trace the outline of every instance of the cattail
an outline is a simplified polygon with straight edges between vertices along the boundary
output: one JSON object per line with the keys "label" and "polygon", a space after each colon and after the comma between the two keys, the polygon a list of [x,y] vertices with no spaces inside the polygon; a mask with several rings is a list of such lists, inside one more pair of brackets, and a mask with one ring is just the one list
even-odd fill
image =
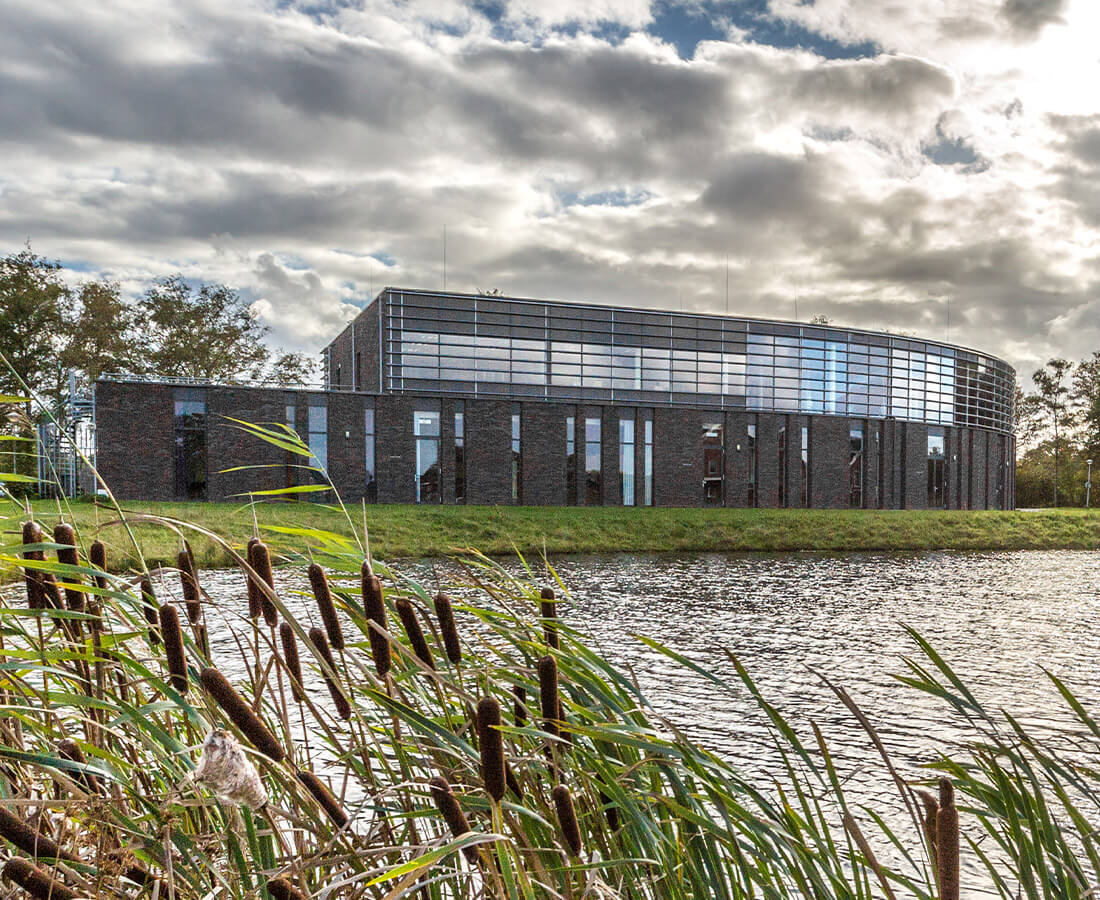
{"label": "cattail", "polygon": [[[262,541],[256,540],[252,547],[249,563],[269,590],[274,591],[274,582],[272,565],[269,549]],[[263,616],[269,627],[275,627],[278,622],[278,611],[275,605],[264,590],[258,586],[259,598]]]}
{"label": "cattail", "polygon": [[618,807],[604,792],[600,791],[599,798],[604,810],[606,819],[609,827],[613,832],[619,830],[620,826],[620,822],[618,812]]}
{"label": "cattail", "polygon": [[[458,838],[470,831],[469,824],[447,780],[441,776],[436,776],[430,779],[429,783],[434,803],[450,830],[453,837]],[[466,847],[463,851],[469,860],[474,861],[477,857],[477,850],[473,847]]]}
{"label": "cattail", "polygon": [[954,790],[949,778],[941,777],[939,781],[939,806],[936,817],[936,846],[938,882],[940,893],[940,900],[959,900],[960,888],[960,870],[959,865],[960,843],[958,813],[954,799]]}
{"label": "cattail", "polygon": [[20,850],[35,858],[63,859],[70,861],[77,861],[77,857],[72,853],[62,850],[52,838],[39,831],[4,807],[0,805],[0,835]]}
{"label": "cattail", "polygon": [[[29,609],[43,609],[45,605],[42,583],[42,575],[41,571],[32,567],[24,567],[25,582],[28,605]],[[28,545],[42,543],[44,539],[41,527],[38,523],[32,520],[22,523],[22,541],[24,545]],[[44,552],[40,550],[32,550],[23,552],[23,558],[27,560],[44,560]]]}
{"label": "cattail", "polygon": [[[77,743],[71,737],[60,740],[58,747],[59,755],[63,758],[83,766],[87,765],[86,757]],[[100,785],[97,777],[91,773],[84,772],[77,774],[76,778],[83,783],[89,792],[100,793]]]}
{"label": "cattail", "polygon": [[203,742],[201,759],[191,774],[195,781],[208,787],[223,801],[253,809],[261,809],[267,805],[269,798],[259,773],[234,736],[228,732],[215,727]]}
{"label": "cattail", "polygon": [[[386,630],[386,615],[380,579],[373,572],[368,561],[364,560],[361,570],[362,599],[367,619],[382,629]],[[385,677],[392,665],[391,650],[388,639],[368,623],[368,635],[377,673],[381,677]]]}
{"label": "cattail", "polygon": [[266,886],[268,893],[276,900],[308,900],[307,895],[297,888],[288,880],[284,877],[280,876],[267,881]]}
{"label": "cattail", "polygon": [[151,579],[148,575],[142,575],[140,582],[140,591],[142,598],[142,607],[145,618],[149,626],[149,643],[155,646],[160,643],[158,609]]}
{"label": "cattail", "polygon": [[[76,547],[76,534],[74,529],[69,523],[60,523],[53,529],[54,542],[62,546],[56,550],[58,562],[67,565],[75,566],[79,564],[78,553]],[[84,593],[73,588],[66,588],[65,593],[66,606],[69,610],[81,612],[85,609]],[[80,584],[80,576],[73,574],[65,575],[65,580],[70,583]]]}
{"label": "cattail", "polygon": [[434,603],[447,656],[451,663],[457,665],[461,660],[461,646],[453,612],[453,607],[451,599],[440,592],[434,599]]}
{"label": "cattail", "polygon": [[275,762],[279,762],[285,758],[284,750],[276,738],[265,724],[219,670],[213,667],[205,667],[201,673],[201,681],[206,691],[218,704],[230,719],[259,751]]}
{"label": "cattail", "polygon": [[29,894],[37,900],[74,900],[80,895],[55,878],[26,859],[19,857],[11,857],[4,866],[2,872],[3,876],[19,885]]}
{"label": "cattail", "polygon": [[480,700],[477,708],[476,723],[481,759],[481,772],[486,791],[496,802],[500,802],[506,791],[503,735],[499,729],[502,721],[500,703],[493,697],[485,697]]}
{"label": "cattail", "polygon": [[291,677],[291,688],[294,701],[300,703],[304,701],[305,697],[303,690],[303,680],[300,659],[294,631],[290,625],[284,621],[279,626],[280,638],[283,650],[284,660]]}
{"label": "cattail", "polygon": [[505,768],[505,779],[507,787],[521,800],[523,799],[523,792],[519,782],[511,766],[506,763]]}
{"label": "cattail", "polygon": [[434,659],[414,608],[410,601],[405,598],[401,598],[396,601],[395,606],[414,653],[425,665],[434,670],[435,668]]}
{"label": "cattail", "polygon": [[916,792],[924,807],[924,814],[921,822],[924,835],[928,848],[933,873],[938,881],[938,868],[936,851],[938,802],[935,796],[925,790],[917,790]]}
{"label": "cattail", "polygon": [[516,683],[512,688],[514,699],[513,705],[514,721],[515,727],[520,728],[526,724],[526,690],[524,686]]}
{"label": "cattail", "polygon": [[180,693],[187,693],[189,686],[183,637],[178,613],[174,606],[165,603],[159,610],[159,617],[161,633],[165,648],[170,682],[173,688]]}
{"label": "cattail", "polygon": [[[247,591],[249,611],[249,617],[254,620],[259,618],[262,614],[263,606],[261,601],[262,593],[258,580],[249,573],[247,579]],[[247,544],[246,557],[249,567],[253,567],[253,555],[255,545],[259,543],[258,538],[251,538]]]}
{"label": "cattail", "polygon": [[349,823],[349,818],[336,798],[329,789],[312,771],[302,770],[297,773],[298,778],[333,822],[339,830],[343,828]]}
{"label": "cattail", "polygon": [[59,610],[64,608],[62,602],[60,590],[56,578],[52,572],[40,572],[40,581],[44,608],[58,609]]}
{"label": "cattail", "polygon": [[562,835],[571,855],[578,858],[581,854],[582,846],[580,829],[571,793],[565,785],[561,784],[554,787],[552,794]]}
{"label": "cattail", "polygon": [[544,634],[546,644],[556,650],[560,650],[560,640],[556,624],[557,614],[555,596],[553,589],[545,586],[541,591],[540,610],[541,616],[544,620]]}
{"label": "cattail", "polygon": [[197,625],[201,620],[202,610],[201,595],[197,575],[194,569],[191,555],[185,550],[181,550],[177,557],[177,566],[179,571],[184,602],[188,618],[192,625]]}
{"label": "cattail", "polygon": [[565,727],[567,721],[563,702],[559,694],[558,703],[558,710],[557,714],[558,724],[558,734],[572,746],[573,741],[573,733]]}
{"label": "cattail", "polygon": [[322,675],[336,708],[338,716],[343,720],[349,720],[351,716],[351,709],[349,701],[329,671],[336,672],[336,663],[323,630],[317,627],[312,627],[309,633],[309,638],[326,664],[322,669]]}
{"label": "cattail", "polygon": [[325,571],[320,565],[312,562],[306,570],[330,645],[335,650],[342,650],[346,647],[341,627]]}
{"label": "cattail", "polygon": [[[106,572],[107,566],[106,549],[104,544],[101,541],[97,540],[90,545],[88,553],[88,562],[94,567]],[[108,580],[105,576],[95,575],[95,585],[101,589],[106,589],[108,585]]]}
{"label": "cattail", "polygon": [[556,661],[552,656],[547,655],[540,658],[538,665],[540,688],[540,696],[542,716],[544,720],[544,730],[549,734],[556,737],[559,733],[557,723],[558,716],[560,712],[558,690],[558,673]]}

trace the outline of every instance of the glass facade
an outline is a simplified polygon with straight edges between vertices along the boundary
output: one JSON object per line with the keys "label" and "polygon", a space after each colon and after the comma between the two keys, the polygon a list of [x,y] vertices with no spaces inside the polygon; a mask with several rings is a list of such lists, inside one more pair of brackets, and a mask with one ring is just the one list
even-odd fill
{"label": "glass facade", "polygon": [[777,441],[777,457],[778,471],[777,475],[778,489],[778,499],[777,506],[781,508],[786,506],[786,488],[787,478],[786,455],[787,431],[786,426],[780,426],[778,430]]}
{"label": "glass facade", "polygon": [[576,418],[572,416],[567,416],[566,422],[566,505],[576,505],[577,501],[576,464]]}
{"label": "glass facade", "polygon": [[644,423],[643,473],[643,505],[652,506],[654,502],[653,489],[653,423],[651,419],[647,419]]}
{"label": "glass facade", "polygon": [[703,449],[703,502],[707,505],[720,505],[723,501],[724,463],[724,442],[723,425],[718,422],[703,425],[702,445]]}
{"label": "glass facade", "polygon": [[620,492],[622,506],[635,506],[635,421],[631,418],[621,418],[619,422],[619,470]]}
{"label": "glass facade", "polygon": [[748,422],[747,430],[748,473],[747,494],[746,500],[747,506],[751,508],[756,506],[757,492],[757,456],[756,435],[757,425],[755,420]]}
{"label": "glass facade", "polygon": [[522,458],[521,435],[521,415],[518,406],[514,406],[511,416],[511,471],[512,503],[517,504],[522,503]]}
{"label": "glass facade", "polygon": [[313,463],[326,471],[328,467],[328,436],[327,407],[322,405],[310,405],[308,409],[307,432],[307,442],[310,450],[316,458]]}
{"label": "glass facade", "polygon": [[800,485],[800,506],[806,509],[809,505],[809,439],[807,426],[802,426],[801,431]]}
{"label": "glass facade", "polygon": [[439,454],[440,444],[440,415],[438,411],[415,411],[414,416],[414,430],[416,454],[415,469],[416,486],[415,495],[417,503],[441,503]]}
{"label": "glass facade", "polygon": [[848,507],[853,508],[862,508],[863,504],[864,433],[863,423],[851,423],[849,431],[848,490]]}
{"label": "glass facade", "polygon": [[365,488],[364,495],[366,502],[377,503],[377,490],[375,452],[375,412],[372,401],[364,410],[365,422]]}
{"label": "glass facade", "polygon": [[[285,454],[285,487],[293,487],[297,482],[297,474],[300,457],[288,450]],[[297,437],[296,422],[296,403],[287,402],[285,406],[285,423],[288,430]]]}
{"label": "glass facade", "polygon": [[456,400],[454,418],[454,483],[455,503],[463,505],[466,501],[466,475],[464,403]]}
{"label": "glass facade", "polygon": [[946,507],[946,483],[945,472],[946,468],[945,439],[943,429],[930,429],[927,441],[928,489],[927,504],[929,509],[940,509]]}
{"label": "glass facade", "polygon": [[1015,376],[1010,366],[992,357],[941,344],[857,330],[746,319],[447,294],[390,291],[381,299],[387,338],[383,350],[384,389],[465,393],[475,395],[626,401],[863,417],[886,417],[944,425],[975,426],[1011,431]]}
{"label": "glass facade", "polygon": [[585,421],[585,489],[586,505],[601,505],[603,500],[602,489],[602,456],[601,417],[587,417]]}
{"label": "glass facade", "polygon": [[176,399],[174,407],[175,476],[176,485],[175,492],[177,499],[188,500],[206,500],[207,494],[206,403],[201,399]]}

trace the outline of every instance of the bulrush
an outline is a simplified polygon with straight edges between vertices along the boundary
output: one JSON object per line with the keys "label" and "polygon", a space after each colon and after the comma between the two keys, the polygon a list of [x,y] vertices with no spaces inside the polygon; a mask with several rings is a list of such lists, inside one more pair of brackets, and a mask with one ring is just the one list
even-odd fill
{"label": "bulrush", "polygon": [[194,569],[191,554],[186,550],[181,550],[177,557],[177,565],[180,575],[182,592],[188,619],[192,625],[197,625],[201,620],[202,614],[201,595],[197,575]]}
{"label": "bulrush", "polygon": [[[369,562],[364,560],[361,569],[361,581],[363,605],[367,618],[384,630],[386,629],[386,615],[380,578],[374,574]],[[392,665],[391,650],[388,639],[370,626],[368,635],[377,673],[381,677],[385,677]]]}
{"label": "bulrush", "polygon": [[[41,609],[45,607],[45,603],[42,585],[42,575],[40,570],[30,567],[24,567],[26,591],[29,609]],[[24,545],[37,544],[43,542],[43,535],[42,530],[38,523],[32,520],[22,523],[22,541]],[[23,558],[27,560],[44,560],[44,553],[40,550],[32,550],[23,552]]]}
{"label": "bulrush", "polygon": [[[262,614],[263,606],[261,601],[262,591],[256,578],[249,574],[247,578],[247,591],[249,610],[249,617],[254,620],[258,619]],[[246,560],[249,566],[253,568],[253,554],[254,546],[260,542],[257,538],[251,538],[248,543],[246,553]]]}
{"label": "bulrush", "polygon": [[231,720],[257,749],[272,760],[278,762],[286,757],[281,745],[265,724],[219,670],[213,667],[205,667],[201,673],[201,681],[206,691],[217,703]]}
{"label": "bulrush", "polygon": [[142,575],[140,582],[140,590],[142,597],[142,606],[144,615],[149,627],[149,640],[152,645],[158,645],[160,641],[158,609],[151,579],[148,575]]}
{"label": "bulrush", "polygon": [[333,822],[339,830],[343,828],[349,823],[349,818],[337,799],[328,788],[313,772],[306,770],[297,772],[297,777]]}
{"label": "bulrush", "polygon": [[[88,560],[91,566],[106,572],[107,568],[106,547],[101,541],[97,540],[90,545],[88,552]],[[97,588],[104,589],[108,588],[108,580],[106,576],[96,575],[94,578]]]}
{"label": "bulrush", "polygon": [[547,655],[540,658],[538,665],[540,692],[541,710],[544,721],[544,730],[554,736],[558,736],[558,729],[557,722],[559,711],[558,682],[558,673],[556,661],[552,656]]}
{"label": "bulrush", "polygon": [[933,872],[938,881],[938,867],[936,850],[938,801],[929,791],[917,790],[916,792],[921,801],[924,808],[924,814],[922,818],[922,827],[929,852]]}
{"label": "bulrush", "polygon": [[[250,564],[267,588],[273,591],[274,587],[273,569],[269,549],[262,541],[257,540],[251,546]],[[278,612],[276,606],[264,591],[258,587],[261,607],[263,616],[267,624],[273,628],[278,624]]]}
{"label": "bulrush", "polygon": [[506,788],[505,761],[503,745],[503,735],[499,729],[502,723],[500,702],[491,697],[485,697],[480,700],[477,708],[476,723],[481,759],[481,772],[486,791],[498,804],[505,795]]}
{"label": "bulrush", "polygon": [[304,701],[302,669],[295,635],[291,626],[285,621],[280,624],[279,632],[283,650],[284,660],[291,677],[291,688],[294,701],[299,703]]}
{"label": "bulrush", "polygon": [[[72,738],[64,738],[58,744],[58,752],[61,757],[67,760],[83,766],[87,765],[86,757],[77,743]],[[83,773],[75,774],[75,779],[83,783],[88,791],[94,793],[101,793],[100,786],[98,779],[93,773]]]}
{"label": "bulrush", "polygon": [[546,644],[556,650],[560,650],[560,639],[556,625],[557,613],[554,590],[545,586],[541,591],[540,608],[541,616],[544,620],[544,632]]}
{"label": "bulrush", "polygon": [[508,789],[511,790],[521,801],[523,798],[523,790],[511,766],[506,763],[505,768],[505,778]]}
{"label": "bulrush", "polygon": [[434,604],[447,656],[451,663],[456,665],[462,660],[461,646],[453,612],[452,600],[443,593],[438,593],[434,600]]}
{"label": "bulrush", "polygon": [[74,900],[80,895],[55,878],[26,859],[19,857],[11,857],[3,867],[2,876],[17,884],[37,900]]}
{"label": "bulrush", "polygon": [[64,608],[62,602],[60,589],[54,574],[50,572],[42,572],[40,574],[43,602],[45,608],[60,609]]}
{"label": "bulrush", "polygon": [[162,638],[164,643],[171,686],[180,693],[187,693],[189,686],[183,637],[178,613],[174,606],[165,603],[159,610],[159,618]]}
{"label": "bulrush", "polygon": [[[447,780],[441,776],[434,776],[429,782],[433,801],[450,830],[453,838],[458,838],[470,831],[469,824]],[[472,847],[468,847],[463,850],[469,860],[474,861],[477,857],[477,850]]]}
{"label": "bulrush", "polygon": [[515,728],[523,727],[526,723],[526,690],[523,685],[517,684],[513,686],[512,691],[514,698],[513,706],[514,722]]}
{"label": "bulrush", "polygon": [[212,729],[203,744],[201,758],[192,773],[193,780],[209,788],[223,801],[253,809],[262,809],[268,802],[268,795],[260,775],[233,735],[219,728]]}
{"label": "bulrush", "polygon": [[937,878],[940,895],[940,900],[959,900],[960,888],[960,869],[959,865],[960,844],[958,812],[954,800],[954,790],[949,778],[941,777],[939,781],[939,806],[936,817],[936,838]]}
{"label": "bulrush", "polygon": [[[79,564],[78,553],[76,547],[76,532],[69,523],[59,523],[53,530],[54,542],[62,546],[56,551],[58,562],[67,565],[75,566]],[[66,588],[65,593],[66,606],[70,610],[81,612],[85,609],[84,593],[74,588]],[[63,578],[67,583],[80,584],[80,576],[73,574],[68,574]]]}
{"label": "bulrush", "polygon": [[309,633],[310,640],[326,663],[328,668],[322,668],[322,674],[331,697],[336,707],[338,715],[342,720],[349,720],[351,716],[351,710],[349,701],[339,686],[335,681],[329,671],[336,672],[336,663],[323,630],[318,627],[312,627]]}
{"label": "bulrush", "polygon": [[396,601],[395,606],[398,614],[413,650],[418,659],[431,669],[435,669],[434,659],[417,616],[416,611],[411,602],[406,598],[401,598]]}
{"label": "bulrush", "polygon": [[618,806],[601,790],[599,794],[600,801],[603,808],[608,825],[612,831],[617,832],[620,827],[620,823],[618,811]]}
{"label": "bulrush", "polygon": [[276,900],[308,900],[307,895],[297,888],[285,877],[280,876],[267,881],[266,886],[268,893]]}
{"label": "bulrush", "polygon": [[20,850],[35,858],[63,859],[76,862],[77,858],[74,854],[63,850],[48,836],[39,831],[4,807],[0,805],[0,835]]}
{"label": "bulrush", "polygon": [[327,577],[322,567],[313,562],[306,570],[330,645],[335,650],[344,650],[345,644],[342,629],[332,597]]}
{"label": "bulrush", "polygon": [[582,846],[580,829],[571,793],[565,785],[559,784],[551,791],[562,835],[570,853],[574,857],[580,857]]}

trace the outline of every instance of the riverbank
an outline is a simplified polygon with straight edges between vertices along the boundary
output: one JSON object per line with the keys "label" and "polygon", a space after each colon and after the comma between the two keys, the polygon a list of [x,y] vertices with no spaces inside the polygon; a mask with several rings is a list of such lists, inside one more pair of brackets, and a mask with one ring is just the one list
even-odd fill
{"label": "riverbank", "polygon": [[[373,552],[381,558],[444,555],[473,545],[488,554],[533,553],[599,553],[632,552],[959,550],[1092,549],[1100,548],[1100,511],[1058,510],[1001,512],[622,508],[474,507],[432,507],[381,505],[367,508]],[[223,535],[238,535],[251,531],[251,507],[232,503],[126,503],[122,504],[128,513],[158,515],[184,520]],[[340,511],[309,503],[277,503],[256,505],[259,525],[348,532],[347,523]],[[135,530],[148,561],[175,561],[178,539],[163,527],[137,526]],[[114,518],[113,510],[77,502],[70,507],[83,534]],[[111,527],[104,534],[115,564],[124,568],[135,559],[123,530]],[[191,543],[201,566],[224,566],[229,560],[215,543],[192,536]],[[17,531],[20,511],[10,503],[0,504],[8,543]],[[36,502],[36,514],[45,525],[57,519],[56,501]],[[362,514],[357,507],[350,514],[358,523]],[[278,546],[278,536],[270,533],[267,538]]]}

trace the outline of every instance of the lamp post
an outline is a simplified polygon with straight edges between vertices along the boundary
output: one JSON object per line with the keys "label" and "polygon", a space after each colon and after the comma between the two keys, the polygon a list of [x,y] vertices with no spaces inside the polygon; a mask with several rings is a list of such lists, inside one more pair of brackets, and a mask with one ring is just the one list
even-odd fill
{"label": "lamp post", "polygon": [[1087,466],[1086,489],[1086,508],[1090,508],[1091,480],[1091,467],[1093,463],[1093,459],[1086,459]]}

